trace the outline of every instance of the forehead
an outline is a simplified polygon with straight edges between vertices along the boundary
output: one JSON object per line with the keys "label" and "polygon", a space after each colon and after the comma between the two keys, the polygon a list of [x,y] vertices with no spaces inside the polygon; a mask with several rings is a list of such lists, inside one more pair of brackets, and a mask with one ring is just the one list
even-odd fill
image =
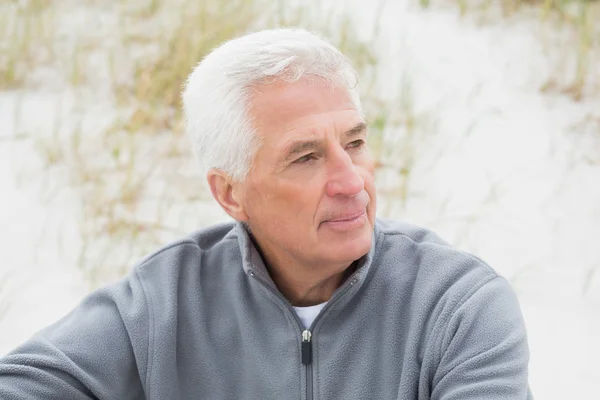
{"label": "forehead", "polygon": [[312,80],[302,79],[293,83],[281,82],[256,87],[253,95],[250,100],[250,112],[259,135],[267,142],[285,139],[286,133],[309,129],[321,125],[336,125],[336,129],[346,129],[360,121],[360,116],[348,92],[344,87],[332,85],[319,79]]}

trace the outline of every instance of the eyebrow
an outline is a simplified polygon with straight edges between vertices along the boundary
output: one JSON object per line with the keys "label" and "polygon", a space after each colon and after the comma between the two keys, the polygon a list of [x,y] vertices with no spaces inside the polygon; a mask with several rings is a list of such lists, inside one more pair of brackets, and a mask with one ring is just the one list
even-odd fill
{"label": "eyebrow", "polygon": [[361,134],[367,130],[367,124],[363,122],[361,122],[346,132],[344,136],[349,137],[355,136]]}
{"label": "eyebrow", "polygon": [[[288,151],[283,161],[285,163],[291,159],[298,154],[320,147],[324,141],[318,140],[309,140],[307,141],[297,141],[292,144]],[[344,133],[344,136],[348,138],[356,136],[361,134],[367,130],[367,123],[361,122],[356,125]]]}

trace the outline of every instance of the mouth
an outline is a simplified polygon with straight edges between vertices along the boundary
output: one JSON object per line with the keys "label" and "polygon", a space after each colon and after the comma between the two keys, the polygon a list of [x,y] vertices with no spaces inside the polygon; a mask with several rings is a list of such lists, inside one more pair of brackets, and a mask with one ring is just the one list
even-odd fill
{"label": "mouth", "polygon": [[367,215],[366,210],[362,210],[359,212],[345,215],[337,217],[334,219],[327,220],[322,223],[322,227],[324,227],[338,231],[347,231],[362,227],[367,221]]}
{"label": "mouth", "polygon": [[337,218],[324,221],[325,222],[339,222],[350,221],[356,219],[364,214],[365,214],[366,210],[361,210],[361,211],[351,214],[344,215]]}

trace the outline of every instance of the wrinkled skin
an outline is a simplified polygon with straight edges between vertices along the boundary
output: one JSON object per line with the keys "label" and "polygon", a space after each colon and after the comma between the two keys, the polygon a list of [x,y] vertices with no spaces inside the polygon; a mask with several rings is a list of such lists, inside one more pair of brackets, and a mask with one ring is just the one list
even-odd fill
{"label": "wrinkled skin", "polygon": [[294,83],[281,82],[259,86],[250,103],[250,113],[262,143],[253,161],[252,169],[244,182],[233,181],[222,171],[210,170],[207,177],[214,196],[225,210],[235,219],[246,222],[275,282],[284,295],[295,305],[310,305],[326,301],[348,274],[350,265],[370,250],[375,220],[376,194],[374,183],[374,162],[366,144],[367,132],[366,126],[346,90],[318,80],[302,79]]}

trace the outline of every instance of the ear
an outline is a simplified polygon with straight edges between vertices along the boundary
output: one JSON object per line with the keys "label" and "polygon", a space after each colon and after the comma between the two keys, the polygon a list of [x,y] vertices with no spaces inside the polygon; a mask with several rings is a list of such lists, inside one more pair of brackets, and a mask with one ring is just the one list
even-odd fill
{"label": "ear", "polygon": [[239,191],[239,183],[235,184],[229,175],[222,171],[214,168],[209,170],[206,177],[214,199],[219,203],[224,210],[228,214],[233,218],[239,221],[247,221],[248,217],[244,209]]}

